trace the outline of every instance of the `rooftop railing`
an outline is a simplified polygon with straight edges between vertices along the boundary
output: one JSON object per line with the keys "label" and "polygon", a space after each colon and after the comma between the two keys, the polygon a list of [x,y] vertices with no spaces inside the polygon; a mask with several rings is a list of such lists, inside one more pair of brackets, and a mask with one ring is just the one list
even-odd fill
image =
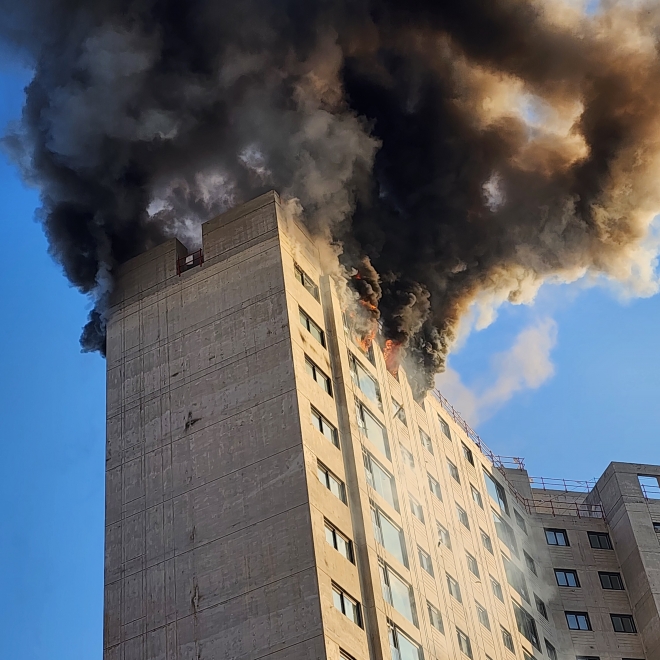
{"label": "rooftop railing", "polygon": [[647,484],[640,484],[643,495],[646,500],[660,500],[660,486],[651,485]]}
{"label": "rooftop railing", "polygon": [[554,490],[568,492],[578,492],[589,493],[596,484],[596,480],[570,480],[558,478],[534,477],[529,477],[531,487],[535,489],[548,490]]}

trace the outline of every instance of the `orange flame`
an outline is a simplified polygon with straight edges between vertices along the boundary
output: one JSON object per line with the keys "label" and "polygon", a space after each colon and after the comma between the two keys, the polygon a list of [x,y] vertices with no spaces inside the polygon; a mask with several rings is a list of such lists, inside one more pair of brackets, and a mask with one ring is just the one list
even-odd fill
{"label": "orange flame", "polygon": [[383,349],[383,355],[388,372],[394,376],[398,376],[398,371],[400,364],[400,356],[401,344],[389,339],[385,341]]}

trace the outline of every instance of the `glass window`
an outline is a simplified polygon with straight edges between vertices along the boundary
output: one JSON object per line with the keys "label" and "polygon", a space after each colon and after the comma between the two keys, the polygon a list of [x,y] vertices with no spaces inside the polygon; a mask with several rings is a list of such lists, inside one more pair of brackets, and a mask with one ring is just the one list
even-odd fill
{"label": "glass window", "polygon": [[451,434],[449,425],[443,418],[438,415],[438,418],[442,432],[450,441],[451,439]]}
{"label": "glass window", "polygon": [[468,552],[466,552],[466,556],[467,564],[469,570],[475,577],[480,578],[480,574],[477,561],[475,557]]}
{"label": "glass window", "polygon": [[317,474],[319,481],[339,499],[344,503],[346,503],[346,495],[344,483],[332,473],[325,466],[319,462],[317,468]]}
{"label": "glass window", "polygon": [[316,322],[312,320],[310,316],[301,308],[299,308],[299,317],[301,325],[306,328],[309,333],[324,347],[326,346],[325,333]]}
{"label": "glass window", "polygon": [[360,401],[356,400],[356,415],[359,427],[361,431],[379,450],[385,456],[389,459],[391,459],[390,449],[387,432],[384,426],[379,423],[375,417]]}
{"label": "glass window", "polygon": [[458,643],[460,649],[467,657],[472,659],[473,656],[470,639],[465,633],[458,628],[456,628]]}
{"label": "glass window", "polygon": [[620,573],[612,572],[599,572],[599,578],[603,589],[612,590],[624,590],[624,585]]}
{"label": "glass window", "polygon": [[432,626],[437,630],[444,635],[445,634],[443,620],[441,614],[438,609],[434,607],[431,603],[427,601],[427,605],[429,617]]}
{"label": "glass window", "polygon": [[461,444],[464,457],[470,464],[474,466],[475,465],[473,453],[471,449],[464,443],[462,442]]}
{"label": "glass window", "polygon": [[554,646],[546,639],[544,639],[546,650],[546,652],[550,660],[558,660],[558,655],[556,650]]}
{"label": "glass window", "polygon": [[580,587],[580,584],[576,570],[564,569],[554,569],[555,575],[558,586],[565,587]]}
{"label": "glass window", "polygon": [[568,628],[572,630],[590,631],[592,629],[588,613],[584,612],[569,612],[565,612]]}
{"label": "glass window", "polygon": [[525,551],[523,549],[523,553],[525,561],[525,562],[529,571],[535,575],[537,575],[537,572],[534,559]]}
{"label": "glass window", "polygon": [[352,546],[352,542],[335,528],[332,524],[325,520],[325,534],[327,542],[352,563],[354,563],[354,558]]}
{"label": "glass window", "polygon": [[311,407],[311,417],[313,426],[318,430],[333,444],[339,448],[339,441],[337,429],[319,412],[315,408]]}
{"label": "glass window", "polygon": [[546,540],[548,545],[563,546],[570,546],[566,530],[560,529],[553,529],[547,528],[543,531],[545,531]]}
{"label": "glass window", "polygon": [[415,643],[393,624],[389,621],[389,637],[392,660],[423,660],[423,655],[419,646]]}
{"label": "glass window", "polygon": [[402,445],[400,445],[403,464],[414,470],[415,465],[414,458],[413,454],[405,447]]}
{"label": "glass window", "polygon": [[520,633],[537,649],[541,652],[540,640],[535,620],[530,614],[516,603],[513,602],[514,613],[516,618],[517,628]]}
{"label": "glass window", "polygon": [[364,452],[363,459],[367,481],[372,488],[378,493],[397,511],[399,511],[398,500],[394,478],[390,473],[375,460],[371,454]]}
{"label": "glass window", "polygon": [[429,554],[419,547],[418,548],[418,552],[420,564],[425,571],[430,575],[433,576],[434,572],[431,558]]}
{"label": "glass window", "polygon": [[518,556],[518,549],[513,528],[499,515],[493,510],[492,511],[493,519],[498,537],[512,553]]}
{"label": "glass window", "polygon": [[471,486],[470,484],[471,490],[472,498],[474,501],[479,507],[483,509],[484,507],[483,500],[480,492],[471,484]]}
{"label": "glass window", "polygon": [[332,396],[332,386],[330,378],[309,358],[306,355],[305,362],[306,370],[309,376],[320,385],[325,392],[331,396]]}
{"label": "glass window", "polygon": [[452,461],[448,460],[447,461],[448,469],[450,474],[455,481],[459,483],[460,483],[460,478],[459,473],[457,467]]}
{"label": "glass window", "polygon": [[422,505],[410,495],[409,497],[410,501],[411,510],[414,516],[423,523],[425,521],[423,509]]}
{"label": "glass window", "polygon": [[335,607],[354,623],[360,627],[363,627],[360,606],[358,602],[349,596],[339,587],[333,584],[333,602]]}
{"label": "glass window", "polygon": [[654,530],[657,534],[660,534],[660,522],[653,522],[653,526]]}
{"label": "glass window", "polygon": [[624,633],[637,633],[633,617],[630,615],[610,614],[613,626],[615,632]]}
{"label": "glass window", "polygon": [[429,453],[433,454],[433,447],[431,437],[420,428],[419,429],[420,439],[423,446]]}
{"label": "glass window", "polygon": [[491,582],[491,586],[494,594],[501,602],[504,602],[504,597],[502,588],[500,583],[491,575],[490,578]]}
{"label": "glass window", "polygon": [[515,653],[515,649],[512,636],[508,630],[501,626],[502,637],[504,645],[507,649],[513,653]]}
{"label": "glass window", "polygon": [[506,557],[503,555],[502,557],[507,578],[510,585],[525,601],[529,603],[530,599],[524,575],[522,571]]}
{"label": "glass window", "polygon": [[442,500],[442,495],[440,485],[437,480],[434,479],[431,475],[427,473],[428,479],[429,487],[432,493],[440,500]]}
{"label": "glass window", "polygon": [[457,601],[462,603],[462,598],[459,584],[452,576],[447,573],[446,574],[447,583],[449,592]]}
{"label": "glass window", "polygon": [[386,564],[380,563],[379,567],[381,579],[381,584],[384,598],[396,610],[416,626],[418,625],[416,610],[412,587],[397,574]]}
{"label": "glass window", "polygon": [[295,274],[296,278],[313,297],[318,301],[319,299],[319,292],[318,287],[300,267],[296,263],[294,266],[295,270]]}
{"label": "glass window", "polygon": [[459,520],[469,531],[470,527],[469,520],[467,513],[460,505],[456,504],[457,514]]}
{"label": "glass window", "polygon": [[378,383],[352,354],[349,354],[349,362],[352,378],[354,383],[365,395],[369,399],[376,404],[381,411],[383,410],[380,389]]}
{"label": "glass window", "polygon": [[612,545],[611,540],[609,534],[605,533],[593,532],[588,532],[588,536],[590,543],[590,547],[597,549],[612,550]]}
{"label": "glass window", "polygon": [[477,612],[478,618],[481,625],[482,625],[489,630],[491,629],[488,612],[482,605],[475,601]]}
{"label": "glass window", "polygon": [[489,553],[494,554],[494,552],[491,537],[484,531],[480,529],[482,543],[484,547]]}
{"label": "glass window", "polygon": [[444,545],[447,549],[451,550],[451,540],[449,532],[446,528],[437,521],[436,520],[436,524],[438,535],[439,541],[438,545]]}
{"label": "glass window", "polygon": [[522,515],[514,508],[514,517],[519,528],[526,534],[527,534],[526,522],[525,521]]}
{"label": "glass window", "polygon": [[340,660],[355,660],[355,658],[344,651],[340,649],[340,654],[339,656]]}
{"label": "glass window", "polygon": [[500,510],[507,515],[509,515],[509,509],[505,491],[503,487],[494,479],[490,473],[484,470],[484,475],[487,492],[494,501],[498,503]]}
{"label": "glass window", "polygon": [[539,595],[534,594],[534,598],[537,611],[547,620],[548,616],[547,609],[545,603],[537,596]]}
{"label": "glass window", "polygon": [[406,548],[403,531],[379,509],[372,505],[371,512],[375,536],[378,543],[382,546],[402,564],[408,568],[408,561]]}
{"label": "glass window", "polygon": [[398,403],[395,399],[392,399],[392,404],[394,411],[394,418],[398,419],[404,426],[407,426],[407,420],[405,410],[402,404]]}

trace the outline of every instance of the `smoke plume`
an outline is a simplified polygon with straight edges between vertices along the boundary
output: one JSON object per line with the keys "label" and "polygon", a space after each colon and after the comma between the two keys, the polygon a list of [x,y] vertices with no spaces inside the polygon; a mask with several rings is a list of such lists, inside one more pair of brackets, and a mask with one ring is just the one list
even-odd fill
{"label": "smoke plume", "polygon": [[423,392],[443,365],[461,317],[476,299],[527,301],[547,278],[571,280],[588,273],[619,280],[639,293],[655,292],[654,252],[645,245],[652,218],[660,208],[660,62],[658,55],[660,12],[656,2],[609,1],[590,14],[574,0],[263,0],[174,2],[170,0],[27,0],[2,7],[4,36],[34,67],[22,119],[6,133],[4,145],[42,195],[41,217],[53,254],[73,284],[99,301],[82,336],[84,349],[103,349],[104,310],[114,268],[123,261],[174,234],[189,242],[199,222],[271,188],[300,201],[308,227],[342,245],[346,270],[363,274],[368,263],[380,276],[356,287],[367,303],[376,300],[385,338],[405,348],[409,360],[423,367],[416,389]]}

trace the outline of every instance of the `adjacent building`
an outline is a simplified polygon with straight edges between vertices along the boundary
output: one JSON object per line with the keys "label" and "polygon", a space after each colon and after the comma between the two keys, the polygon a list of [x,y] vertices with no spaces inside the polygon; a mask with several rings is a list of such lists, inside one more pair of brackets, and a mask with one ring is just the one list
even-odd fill
{"label": "adjacent building", "polygon": [[191,254],[173,239],[122,265],[109,316],[107,367],[107,485],[104,660],[527,660],[531,659],[660,660],[660,466],[612,463],[597,483],[530,479],[521,462],[496,457],[438,392],[415,402],[403,371],[388,373],[377,339],[369,348],[357,340],[332,278],[323,273],[316,244],[296,219],[288,216],[275,193],[268,193],[203,225],[203,248]]}

